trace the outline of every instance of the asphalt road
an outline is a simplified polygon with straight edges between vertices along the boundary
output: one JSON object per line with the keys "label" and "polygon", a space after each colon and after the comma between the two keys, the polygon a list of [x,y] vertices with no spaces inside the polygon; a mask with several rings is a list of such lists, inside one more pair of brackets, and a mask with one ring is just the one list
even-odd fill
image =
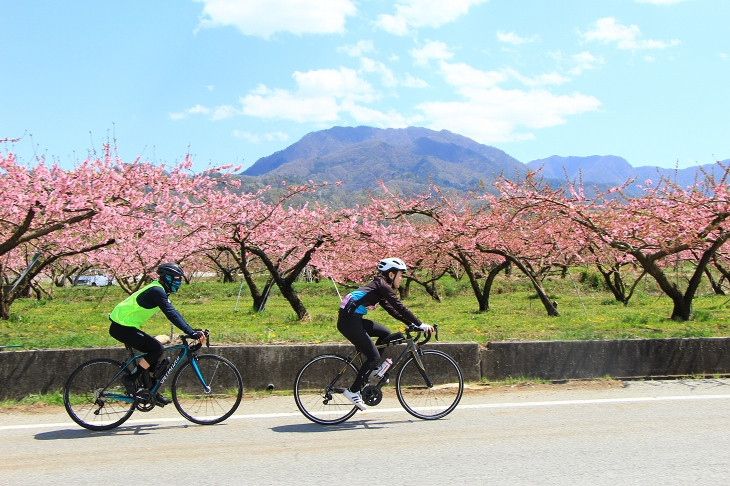
{"label": "asphalt road", "polygon": [[132,483],[257,484],[482,484],[671,485],[675,484],[722,485],[730,483],[730,379],[647,382],[600,382],[471,389],[451,416],[435,421],[423,421],[409,416],[394,399],[385,398],[379,406],[358,414],[343,425],[326,427],[308,422],[298,411],[291,396],[246,397],[234,416],[217,426],[198,426],[185,421],[172,406],[134,415],[125,425],[109,432],[88,432],[71,421],[60,407],[38,407],[28,410],[0,409],[0,484],[127,484]]}

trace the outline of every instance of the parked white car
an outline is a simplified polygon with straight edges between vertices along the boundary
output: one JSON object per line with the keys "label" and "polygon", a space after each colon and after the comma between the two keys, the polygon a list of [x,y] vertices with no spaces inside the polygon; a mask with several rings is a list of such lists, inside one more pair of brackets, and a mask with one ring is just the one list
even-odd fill
{"label": "parked white car", "polygon": [[104,275],[81,275],[76,280],[75,285],[80,286],[104,286],[113,285],[113,280]]}

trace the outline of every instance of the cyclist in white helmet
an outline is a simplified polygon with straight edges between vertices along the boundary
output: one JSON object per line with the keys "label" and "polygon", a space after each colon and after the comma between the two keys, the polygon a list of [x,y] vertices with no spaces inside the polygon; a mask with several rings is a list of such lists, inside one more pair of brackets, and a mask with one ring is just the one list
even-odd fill
{"label": "cyclist in white helmet", "polygon": [[[367,382],[370,372],[375,369],[381,359],[376,345],[392,333],[387,327],[364,317],[369,310],[374,310],[379,303],[394,318],[404,323],[417,325],[427,334],[433,332],[433,327],[420,321],[400,300],[394,290],[400,287],[402,278],[407,269],[405,263],[397,258],[386,258],[377,263],[378,274],[373,281],[349,293],[343,300],[340,307],[337,325],[338,329],[366,358],[353,384],[344,391],[344,396],[361,410],[366,408],[360,393],[361,389]],[[371,336],[379,338],[375,344],[372,340]]]}

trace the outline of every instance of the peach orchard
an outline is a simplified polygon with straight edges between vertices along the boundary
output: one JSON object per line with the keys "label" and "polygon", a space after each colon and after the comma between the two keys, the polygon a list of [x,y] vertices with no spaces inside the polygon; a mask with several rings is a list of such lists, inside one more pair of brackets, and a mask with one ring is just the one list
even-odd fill
{"label": "peach orchard", "polygon": [[[666,179],[644,182],[641,197],[625,197],[625,190],[633,181],[604,192],[589,190],[576,181],[567,181],[560,187],[551,187],[534,172],[516,180],[498,179],[493,185],[475,193],[455,195],[433,186],[427,193],[406,195],[392,193],[385,187],[365,205],[335,210],[319,204],[293,204],[295,197],[315,192],[327,183],[286,186],[282,196],[273,197],[271,187],[255,192],[242,191],[233,167],[217,167],[203,173],[191,172],[191,161],[186,158],[171,168],[138,161],[123,163],[108,146],[103,157],[84,161],[71,171],[40,161],[31,168],[18,163],[12,153],[0,153],[0,318],[8,319],[12,302],[21,297],[52,298],[53,286],[68,284],[88,268],[103,269],[129,294],[154,278],[157,265],[170,260],[182,264],[189,276],[213,272],[223,280],[243,279],[249,288],[253,308],[261,308],[274,284],[301,320],[309,315],[293,284],[307,271],[349,287],[371,278],[376,260],[386,256],[400,256],[410,265],[409,284],[421,285],[436,300],[441,299],[436,284],[445,274],[468,279],[475,298],[475,309],[488,311],[491,287],[500,271],[520,271],[529,279],[548,315],[559,315],[545,288],[547,272],[578,266],[597,268],[615,299],[627,304],[639,280],[652,278],[673,303],[670,316],[678,321],[690,319],[692,302],[702,278],[708,278],[718,294],[730,276],[726,243],[729,237],[728,168],[720,164],[692,187],[680,187]],[[667,273],[680,262],[692,270],[685,282],[673,281]]]}

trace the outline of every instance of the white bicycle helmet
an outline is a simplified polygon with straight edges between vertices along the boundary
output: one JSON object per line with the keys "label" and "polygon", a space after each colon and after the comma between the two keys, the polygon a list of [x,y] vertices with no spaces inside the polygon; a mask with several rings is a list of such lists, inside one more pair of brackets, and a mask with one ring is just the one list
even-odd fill
{"label": "white bicycle helmet", "polygon": [[381,260],[378,264],[377,269],[382,273],[386,273],[391,270],[396,270],[401,271],[405,273],[407,270],[406,264],[400,259],[396,258],[386,258]]}

